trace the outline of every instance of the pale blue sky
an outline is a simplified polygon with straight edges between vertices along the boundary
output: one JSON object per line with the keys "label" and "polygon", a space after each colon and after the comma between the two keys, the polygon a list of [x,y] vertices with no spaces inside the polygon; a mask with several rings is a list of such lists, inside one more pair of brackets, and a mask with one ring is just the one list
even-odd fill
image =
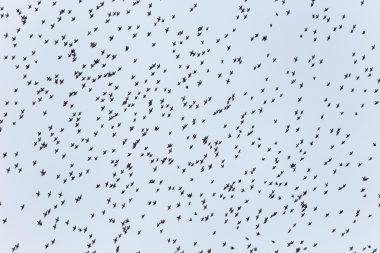
{"label": "pale blue sky", "polygon": [[[256,246],[258,252],[295,252],[299,246],[302,252],[348,252],[351,245],[356,252],[372,252],[379,244],[379,147],[378,92],[378,31],[380,3],[375,0],[366,0],[363,6],[359,0],[337,1],[318,0],[310,7],[311,1],[173,1],[141,1],[136,5],[129,1],[104,1],[104,6],[96,8],[103,1],[59,1],[53,6],[51,1],[18,1],[4,0],[0,14],[9,14],[9,18],[0,18],[0,121],[0,152],[8,155],[0,158],[0,218],[7,222],[0,221],[0,252],[10,252],[18,242],[17,252],[86,252],[93,238],[97,241],[89,248],[90,252],[114,252],[118,244],[121,252],[146,253],[189,252],[248,252]],[[130,219],[130,230],[115,243],[113,239],[123,232],[121,222]],[[114,183],[118,177],[117,188],[106,188],[105,182]],[[189,55],[192,50],[204,54],[196,58]],[[22,15],[28,16],[26,25],[22,26],[20,19]],[[72,47],[76,53],[76,62],[69,57]],[[308,205],[302,218],[301,200]],[[114,76],[106,78],[101,75],[117,70]],[[59,85],[54,84],[55,75],[65,83]],[[41,142],[48,143],[47,149],[38,150]],[[84,71],[79,79],[74,78],[75,71]],[[61,21],[57,21],[61,9],[65,10]],[[122,105],[127,96],[132,106]],[[135,149],[131,146],[136,139],[141,139]],[[80,194],[83,200],[76,204],[75,200]],[[166,224],[157,227],[157,223],[164,219]],[[209,143],[204,145],[202,140],[206,135]],[[233,184],[234,192],[224,188]],[[112,121],[108,118],[115,113],[119,113]],[[202,33],[197,37],[197,30],[202,26]],[[91,42],[97,42],[95,49],[90,47]],[[90,68],[97,58],[101,62]],[[40,170],[46,170],[46,175],[41,177]],[[156,201],[156,206],[149,205],[148,201]],[[95,16],[89,20],[91,8]],[[77,96],[69,96],[69,92],[77,92]],[[45,217],[43,213],[50,209],[51,213]],[[289,167],[296,162],[296,171]],[[263,212],[256,220],[259,208]],[[23,119],[18,118],[24,108]],[[206,223],[200,219],[208,215]],[[295,201],[306,190],[306,195]],[[87,232],[78,232],[86,226]],[[134,167],[128,171],[127,163]],[[168,143],[173,147],[169,154]],[[337,189],[346,183],[344,190]]]}

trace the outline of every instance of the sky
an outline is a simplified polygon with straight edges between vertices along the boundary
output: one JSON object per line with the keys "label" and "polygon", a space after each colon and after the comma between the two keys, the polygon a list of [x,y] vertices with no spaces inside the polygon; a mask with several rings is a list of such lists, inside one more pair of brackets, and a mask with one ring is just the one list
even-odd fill
{"label": "sky", "polygon": [[142,253],[191,252],[323,252],[373,252],[379,245],[379,148],[379,74],[376,66],[379,58],[378,12],[380,3],[374,0],[317,1],[197,1],[89,1],[19,1],[3,0],[0,6],[0,161],[0,252],[138,252]]}

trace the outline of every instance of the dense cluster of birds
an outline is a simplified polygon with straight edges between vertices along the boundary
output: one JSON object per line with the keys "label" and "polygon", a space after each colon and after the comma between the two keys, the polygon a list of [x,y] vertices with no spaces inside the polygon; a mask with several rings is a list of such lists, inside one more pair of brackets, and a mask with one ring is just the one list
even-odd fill
{"label": "dense cluster of birds", "polygon": [[148,253],[295,252],[378,252],[380,228],[380,206],[378,129],[380,74],[377,69],[377,29],[379,3],[375,0],[330,1],[324,0],[221,1],[217,0],[196,2],[168,0],[153,1],[97,0],[47,0],[9,1],[0,6],[0,104],[0,252],[81,252],[85,253],[118,252]]}

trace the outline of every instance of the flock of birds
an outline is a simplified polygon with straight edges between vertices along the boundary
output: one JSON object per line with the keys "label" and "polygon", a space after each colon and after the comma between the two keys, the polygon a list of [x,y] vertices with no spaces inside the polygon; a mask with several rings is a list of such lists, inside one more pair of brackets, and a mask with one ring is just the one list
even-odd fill
{"label": "flock of birds", "polygon": [[220,1],[124,0],[47,0],[9,1],[0,6],[0,72],[2,79],[0,86],[0,252],[81,252],[85,253],[118,252],[146,253],[297,252],[378,252],[380,228],[379,146],[380,76],[376,65],[378,57],[377,11],[380,5],[376,0],[329,1],[325,0]]}

